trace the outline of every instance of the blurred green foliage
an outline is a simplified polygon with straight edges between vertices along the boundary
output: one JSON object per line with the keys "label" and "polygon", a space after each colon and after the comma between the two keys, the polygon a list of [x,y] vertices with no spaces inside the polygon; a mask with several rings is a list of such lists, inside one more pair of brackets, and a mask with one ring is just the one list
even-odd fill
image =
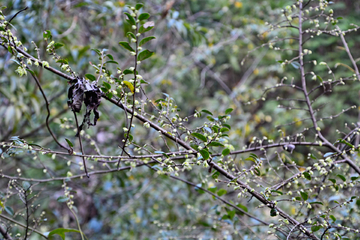
{"label": "blurred green foliage", "polygon": [[[228,140],[236,150],[249,145],[254,137],[260,138],[278,139],[282,136],[300,132],[311,124],[305,111],[289,111],[286,107],[305,107],[294,100],[280,102],[276,97],[298,99],[303,97],[302,92],[289,88],[270,91],[264,96],[264,89],[275,86],[286,75],[286,83],[299,84],[298,71],[292,64],[281,68],[281,61],[292,58],[298,43],[292,39],[295,33],[293,29],[277,29],[269,32],[269,24],[281,21],[281,9],[294,1],[237,1],[233,0],[187,1],[171,1],[149,0],[144,2],[145,7],[156,27],[144,36],[153,36],[157,38],[144,45],[156,54],[148,61],[141,63],[139,72],[150,85],[144,87],[149,99],[165,98],[164,93],[172,97],[179,108],[182,119],[204,109],[218,116],[231,106],[234,110],[228,123],[232,128]],[[255,235],[265,240],[267,228],[222,203],[199,189],[157,174],[148,168],[142,167],[125,171],[95,175],[90,178],[66,183],[73,191],[76,210],[83,231],[89,239],[164,239],[187,237],[191,239],[210,238],[239,239],[237,234],[241,233],[242,239],[254,239]],[[17,1],[3,0],[0,5],[8,7],[3,11],[9,18],[25,6],[30,8],[19,15],[11,22],[14,32],[34,57],[38,55],[52,66],[58,66],[46,52],[47,43],[42,38],[44,30],[50,30],[54,40],[64,44],[58,52],[78,75],[95,74],[90,63],[99,64],[98,55],[90,49],[107,49],[123,70],[133,65],[128,52],[117,43],[128,40],[126,33],[132,30],[123,13],[128,11],[128,5],[135,5],[135,1]],[[31,76],[19,77],[15,72],[17,66],[6,49],[0,49],[0,140],[6,141],[12,136],[26,136],[26,141],[48,148],[56,147],[45,126],[46,111],[42,97]],[[123,137],[118,131],[126,126],[124,111],[104,101],[100,106],[101,117],[96,127],[86,129],[85,152],[95,154],[99,151],[105,155],[121,154],[119,146]],[[50,126],[59,139],[67,138],[78,147],[74,132],[74,118],[66,106],[68,82],[42,68],[37,68],[36,73],[50,102],[51,115],[54,119]],[[82,172],[79,158],[39,155],[37,159],[19,153],[10,158],[1,159],[2,172],[18,175],[17,169],[21,169],[21,176],[31,178],[66,176],[70,168],[69,161],[78,174]],[[42,233],[58,228],[76,228],[76,221],[65,205],[56,201],[63,193],[62,182],[49,182],[36,189],[38,196],[33,204],[41,204],[34,217],[45,211],[47,220],[38,227]],[[303,47],[312,51],[311,57],[319,63],[325,60],[337,76],[351,77],[353,73],[346,67],[351,65],[339,39],[323,35],[305,43]],[[332,116],[358,103],[360,85],[350,84],[334,89],[332,94],[320,94],[316,104],[319,109],[318,116]],[[359,7],[356,1],[337,1],[333,8],[339,19],[339,27],[345,29],[357,22]],[[194,166],[194,171],[183,172],[181,176],[221,195],[226,185],[217,183],[203,167]],[[339,138],[334,129],[345,131],[344,123],[358,122],[358,113],[356,109],[329,120],[325,120],[321,128],[333,143]],[[159,149],[166,149],[168,142],[162,141],[155,130],[147,131],[140,127],[135,127],[134,141],[140,145],[147,143]],[[234,190],[224,194],[229,201],[251,210],[254,216],[269,215],[267,209],[259,208],[257,202],[237,199]],[[354,32],[347,40],[355,59],[359,58],[360,35]],[[307,160],[307,148],[286,157],[302,166]],[[306,70],[315,72],[325,81],[329,78],[328,69],[318,64]],[[5,204],[15,209],[22,209],[22,202],[13,195]],[[188,128],[200,127],[206,119],[204,113],[202,118],[190,118]],[[271,50],[266,44],[277,38],[287,40],[273,44],[282,51]],[[3,178],[0,182],[3,198],[7,193],[8,181]],[[105,164],[89,163],[90,167],[106,169]],[[80,239],[76,233],[66,233],[73,239]],[[311,130],[305,133],[305,138],[310,138],[314,134]],[[116,66],[108,66],[112,73],[116,74]],[[311,88],[318,84],[316,80],[308,83]],[[14,232],[22,232],[22,228],[14,227]],[[41,239],[35,233],[29,239]],[[32,41],[39,47],[39,53],[35,50]],[[242,167],[250,166],[249,162],[243,162]],[[293,126],[286,123],[297,121]],[[289,206],[288,212],[296,211]],[[253,226],[250,231],[246,224]]]}

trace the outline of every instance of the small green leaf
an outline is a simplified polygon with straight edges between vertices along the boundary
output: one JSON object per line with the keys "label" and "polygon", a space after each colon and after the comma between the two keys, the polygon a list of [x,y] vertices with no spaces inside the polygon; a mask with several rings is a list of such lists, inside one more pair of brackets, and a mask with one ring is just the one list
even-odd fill
{"label": "small green leaf", "polygon": [[227,148],[223,150],[222,153],[223,156],[226,156],[230,154],[230,150]]}
{"label": "small green leaf", "polygon": [[333,220],[334,223],[336,220],[336,218],[332,215],[328,216],[332,219],[330,220]]}
{"label": "small green leaf", "polygon": [[134,33],[130,32],[129,31],[126,35],[129,37],[134,38],[132,39],[136,39],[136,37]]}
{"label": "small green leaf", "polygon": [[96,77],[94,75],[90,74],[85,74],[85,77],[91,81],[95,81],[96,79]]}
{"label": "small green leaf", "polygon": [[65,138],[66,141],[70,147],[71,147],[75,146],[73,144],[69,139]]}
{"label": "small green leaf", "polygon": [[278,195],[282,195],[284,194],[280,191],[276,190],[271,190],[271,192],[274,192],[280,194]]}
{"label": "small green leaf", "polygon": [[308,198],[308,194],[304,192],[300,192],[300,194],[304,201],[306,201]]}
{"label": "small green leaf", "polygon": [[135,9],[138,10],[142,8],[143,6],[143,4],[141,3],[139,3],[135,5]]}
{"label": "small green leaf", "polygon": [[150,83],[142,79],[140,81],[141,84],[148,84]]}
{"label": "small green leaf", "polygon": [[54,47],[55,49],[59,49],[61,47],[65,45],[61,43],[54,43]]}
{"label": "small green leaf", "polygon": [[140,14],[140,16],[138,18],[140,21],[148,19],[150,16],[150,14],[148,13],[144,13]]}
{"label": "small green leaf", "polygon": [[118,64],[118,62],[111,60],[104,63],[106,64],[113,63],[114,64]]}
{"label": "small green leaf", "polygon": [[124,75],[132,74],[135,72],[131,71],[133,70],[125,69],[123,72]]}
{"label": "small green leaf", "polygon": [[113,56],[110,54],[105,55],[111,60],[114,60]]}
{"label": "small green leaf", "polygon": [[228,192],[224,189],[220,189],[217,193],[218,196],[222,196]]}
{"label": "small green leaf", "polygon": [[221,127],[220,132],[226,132],[230,130],[227,128],[222,128]]}
{"label": "small green leaf", "polygon": [[119,42],[120,45],[126,49],[132,52],[135,52],[135,50],[130,46],[128,42],[127,42],[121,41],[123,42]]}
{"label": "small green leaf", "polygon": [[154,26],[154,22],[150,21],[145,23],[141,26],[140,25],[139,32],[139,33],[143,33],[151,30]]}
{"label": "small green leaf", "polygon": [[237,204],[236,206],[240,208],[246,212],[248,212],[248,208],[245,206],[241,204]]}
{"label": "small green leaf", "polygon": [[109,83],[105,82],[103,82],[103,85],[106,89],[110,90],[111,89],[111,85]]}
{"label": "small green leaf", "polygon": [[229,129],[231,129],[231,126],[229,124],[225,124],[224,122],[223,126]]}
{"label": "small green leaf", "polygon": [[338,174],[337,177],[338,177],[345,182],[346,180],[346,178],[342,175]]}
{"label": "small green leaf", "polygon": [[202,184],[201,183],[197,184],[194,188],[199,194],[202,194],[206,192],[202,189],[200,188],[202,188]]}
{"label": "small green leaf", "polygon": [[228,114],[232,112],[234,110],[232,108],[228,108],[225,112],[225,114]]}
{"label": "small green leaf", "polygon": [[50,31],[48,30],[47,30],[43,32],[43,38],[49,40],[47,41],[51,40],[52,36]]}
{"label": "small green leaf", "polygon": [[205,149],[203,149],[199,151],[205,161],[206,160],[208,159],[210,155],[208,151]]}
{"label": "small green leaf", "polygon": [[322,205],[324,204],[321,202],[312,202],[309,204],[313,205],[317,204]]}
{"label": "small green leaf", "polygon": [[212,142],[210,143],[206,146],[216,147],[221,146],[219,147],[224,147],[224,145],[218,142]]}
{"label": "small green leaf", "polygon": [[295,61],[296,62],[292,61],[294,62],[291,62],[291,64],[295,69],[299,69],[301,67],[300,63]]}
{"label": "small green leaf", "polygon": [[100,50],[96,49],[90,49],[94,51],[100,56],[101,54]]}
{"label": "small green leaf", "polygon": [[199,133],[192,133],[191,135],[203,141],[203,142],[207,142],[207,138],[203,135]]}
{"label": "small green leaf", "polygon": [[213,186],[214,187],[209,187],[208,190],[213,193],[215,193],[217,189],[217,187]]}
{"label": "small green leaf", "polygon": [[142,61],[152,56],[154,53],[148,50],[143,50],[145,51],[140,52],[137,59],[138,61]]}
{"label": "small green leaf", "polygon": [[73,229],[57,228],[59,229],[56,229],[52,231],[48,234],[48,239],[50,240],[54,239],[53,236],[54,235],[58,235],[64,240],[65,240],[65,233],[68,232],[76,232],[81,234],[81,232],[79,230]]}
{"label": "small green leaf", "polygon": [[271,215],[272,217],[277,216],[277,211],[275,209],[271,209],[270,213],[270,217]]}
{"label": "small green leaf", "polygon": [[69,200],[70,198],[65,196],[61,196],[57,198],[57,201],[60,202],[65,202]]}
{"label": "small green leaf", "polygon": [[200,111],[206,113],[208,113],[206,114],[213,115],[211,112],[205,109]]}
{"label": "small green leaf", "polygon": [[9,215],[13,216],[14,214],[14,212],[12,208],[8,206],[7,207],[6,205],[5,210]]}
{"label": "small green leaf", "polygon": [[139,46],[141,46],[147,42],[153,39],[155,39],[155,37],[153,36],[149,36],[151,37],[146,37],[141,40],[139,44]]}
{"label": "small green leaf", "polygon": [[332,183],[336,184],[336,180],[334,179],[329,179]]}
{"label": "small green leaf", "polygon": [[304,172],[303,174],[304,176],[307,180],[311,180],[311,176],[308,172]]}
{"label": "small green leaf", "polygon": [[316,232],[316,231],[320,230],[321,226],[312,226],[311,229],[312,232]]}
{"label": "small green leaf", "polygon": [[[212,178],[215,179],[217,179],[220,175],[220,173],[216,171],[215,171],[213,175],[212,173]],[[360,203],[360,200],[359,201]]]}
{"label": "small green leaf", "polygon": [[135,25],[136,24],[135,19],[130,15],[132,14],[125,12],[127,13],[123,13],[129,18],[127,19],[126,19],[128,23],[132,24],[130,25]]}

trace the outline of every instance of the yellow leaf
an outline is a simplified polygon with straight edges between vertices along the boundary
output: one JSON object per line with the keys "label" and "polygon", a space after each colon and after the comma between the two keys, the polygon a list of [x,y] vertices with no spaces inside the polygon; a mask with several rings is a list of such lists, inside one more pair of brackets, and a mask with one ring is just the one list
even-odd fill
{"label": "yellow leaf", "polygon": [[133,84],[128,81],[123,81],[124,84],[130,89],[133,94],[134,92],[134,88]]}

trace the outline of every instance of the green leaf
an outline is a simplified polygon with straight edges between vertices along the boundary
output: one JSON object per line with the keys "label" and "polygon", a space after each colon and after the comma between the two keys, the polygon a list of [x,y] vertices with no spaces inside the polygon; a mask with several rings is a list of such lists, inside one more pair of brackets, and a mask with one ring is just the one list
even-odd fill
{"label": "green leaf", "polygon": [[57,198],[57,201],[60,202],[65,202],[69,200],[70,198],[65,196],[61,196]]}
{"label": "green leaf", "polygon": [[199,151],[205,161],[206,160],[208,159],[210,155],[208,151],[209,150],[203,149]]}
{"label": "green leaf", "polygon": [[334,223],[336,220],[336,218],[332,215],[328,216],[332,219],[330,220],[333,220]]}
{"label": "green leaf", "polygon": [[203,135],[199,133],[192,133],[191,135],[203,141],[203,142],[207,142],[207,138]]}
{"label": "green leaf", "polygon": [[143,50],[145,51],[140,52],[137,59],[138,61],[142,61],[152,56],[154,53],[148,50]]}
{"label": "green leaf", "polygon": [[111,60],[104,63],[106,64],[113,63],[114,64],[118,64],[118,62]]}
{"label": "green leaf", "polygon": [[217,193],[218,196],[222,196],[228,192],[224,189],[220,189]]}
{"label": "green leaf", "polygon": [[304,176],[307,180],[311,180],[311,176],[308,172],[304,172],[303,174]]}
{"label": "green leaf", "polygon": [[340,143],[343,143],[350,147],[350,148],[354,148],[354,146],[348,142],[342,139],[338,139],[339,144]]}
{"label": "green leaf", "polygon": [[304,201],[306,201],[308,198],[308,194],[304,192],[300,192],[300,194]]}
{"label": "green leaf", "polygon": [[70,147],[74,147],[73,143],[69,140],[70,139],[65,138],[66,141]]}
{"label": "green leaf", "polygon": [[90,49],[94,51],[100,56],[101,54],[100,50],[96,49]]}
{"label": "green leaf", "polygon": [[126,69],[123,71],[124,76],[125,75],[126,75],[134,73],[132,70]]}
{"label": "green leaf", "polygon": [[105,55],[111,60],[114,60],[113,56],[110,54]]}
{"label": "green leaf", "polygon": [[222,153],[223,156],[226,156],[230,154],[230,150],[227,148],[223,150]]}
{"label": "green leaf", "polygon": [[221,127],[220,132],[226,132],[230,130],[227,128],[222,128]]}
{"label": "green leaf", "polygon": [[228,215],[230,219],[233,219],[235,215],[235,210],[231,210],[233,211],[227,211]]}
{"label": "green leaf", "polygon": [[150,16],[150,14],[148,13],[144,13],[140,14],[140,16],[138,18],[140,21],[148,19]]}
{"label": "green leaf", "polygon": [[346,180],[346,178],[342,175],[338,174],[337,177],[338,177],[345,182]]}
{"label": "green leaf", "polygon": [[272,217],[277,216],[277,211],[275,209],[271,209],[270,213],[270,217],[271,215]]}
{"label": "green leaf", "polygon": [[132,52],[135,52],[135,50],[130,46],[128,42],[120,41],[122,42],[119,42],[120,45],[126,49]]}
{"label": "green leaf", "polygon": [[136,37],[134,33],[130,32],[129,31],[126,35],[129,37],[134,38],[132,39],[136,39]]}
{"label": "green leaf", "polygon": [[271,190],[271,192],[275,192],[279,194],[279,195],[283,195],[284,194],[280,191],[276,190]]}
{"label": "green leaf", "polygon": [[142,3],[138,3],[137,5],[136,3],[135,9],[138,10],[142,8],[143,6],[143,4]]}
{"label": "green leaf", "polygon": [[79,230],[73,229],[57,228],[59,229],[56,229],[52,231],[48,234],[48,239],[50,240],[54,239],[53,236],[54,235],[58,235],[64,240],[65,240],[65,233],[68,232],[76,232],[81,234],[81,232]]}
{"label": "green leaf", "polygon": [[225,112],[225,114],[228,114],[232,112],[234,110],[232,108],[228,108]]}
{"label": "green leaf", "polygon": [[136,23],[135,19],[132,17],[130,13],[123,13],[129,18],[127,19],[126,19],[128,23],[132,24],[130,25],[135,25]]}
{"label": "green leaf", "polygon": [[299,69],[301,66],[299,62],[291,62],[291,64],[295,69]]}
{"label": "green leaf", "polygon": [[152,29],[154,26],[154,22],[150,21],[151,22],[147,22],[141,26],[140,25],[139,32],[139,33],[143,33],[148,31]]}
{"label": "green leaf", "polygon": [[223,126],[229,129],[231,129],[231,126],[229,124],[225,124],[224,122]]}
{"label": "green leaf", "polygon": [[5,210],[9,215],[13,216],[14,214],[14,212],[12,208],[8,206],[7,207],[6,205]]}
{"label": "green leaf", "polygon": [[321,202],[312,202],[309,204],[313,205],[317,204],[322,205],[324,204]]}
{"label": "green leaf", "polygon": [[217,187],[215,186],[211,187],[209,187],[208,190],[213,193],[215,193],[217,189]]}
{"label": "green leaf", "polygon": [[316,232],[316,231],[320,230],[321,226],[312,226],[311,229],[312,232]]}
{"label": "green leaf", "polygon": [[206,113],[208,113],[206,114],[213,115],[211,112],[205,109],[200,111]]}
{"label": "green leaf", "polygon": [[94,75],[90,74],[85,74],[85,77],[91,81],[95,81],[96,79],[96,77]]}
{"label": "green leaf", "polygon": [[218,142],[212,142],[210,143],[206,146],[216,147],[221,146],[219,147],[224,147],[224,145]]}
{"label": "green leaf", "polygon": [[55,49],[59,49],[61,47],[65,45],[62,43],[54,43],[54,47]]}
{"label": "green leaf", "polygon": [[329,179],[331,182],[335,184],[336,182],[336,180],[334,179]]}
{"label": "green leaf", "polygon": [[[215,179],[217,179],[220,175],[220,173],[216,171],[215,171],[213,175],[212,173],[212,178]],[[360,200],[359,201],[360,203]]]}
{"label": "green leaf", "polygon": [[52,36],[50,31],[48,30],[47,30],[43,32],[43,38],[49,40],[47,41],[51,40]]}
{"label": "green leaf", "polygon": [[248,212],[248,208],[245,206],[241,204],[237,204],[236,206],[240,208],[246,212]]}
{"label": "green leaf", "polygon": [[111,89],[111,85],[109,83],[105,82],[103,82],[103,86],[107,89],[109,89],[107,90]]}
{"label": "green leaf", "polygon": [[201,183],[197,184],[194,188],[199,194],[202,194],[206,192],[202,189],[200,188],[202,188],[202,184]]}
{"label": "green leaf", "polygon": [[151,37],[146,37],[141,40],[139,44],[139,46],[141,46],[147,42],[153,39],[155,39],[155,37],[153,36],[149,36]]}

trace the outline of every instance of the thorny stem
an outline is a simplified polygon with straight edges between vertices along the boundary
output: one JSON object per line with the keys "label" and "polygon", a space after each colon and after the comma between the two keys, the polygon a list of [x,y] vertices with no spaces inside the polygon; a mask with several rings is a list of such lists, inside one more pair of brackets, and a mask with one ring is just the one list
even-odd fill
{"label": "thorny stem", "polygon": [[35,81],[45,101],[46,105],[47,113],[46,122],[46,126],[49,132],[54,140],[58,145],[64,149],[65,149],[70,152],[71,152],[71,149],[67,147],[66,147],[60,143],[57,139],[55,135],[52,131],[49,125],[50,112],[49,105],[50,105],[44,92],[38,79],[33,73],[30,69],[31,68],[27,67],[25,68],[31,71],[27,71],[31,74]]}
{"label": "thorny stem", "polygon": [[[2,214],[0,214],[0,218],[5,219],[8,221],[13,223],[24,228],[26,228],[26,224],[25,226],[24,224],[13,219]],[[31,230],[35,232],[40,235],[46,239],[48,239],[46,235],[45,235],[41,232],[33,228],[29,227],[27,227]],[[8,238],[5,240],[11,239],[13,238]]]}
{"label": "thorny stem", "polygon": [[[135,111],[135,97],[136,93],[137,75],[137,68],[138,46],[139,42],[138,44],[139,37],[137,36],[138,32],[138,25],[139,24],[135,23],[136,28],[135,31],[136,42],[135,43],[136,49],[135,47],[134,66],[134,79],[133,86],[132,105],[132,111],[129,124],[127,127],[128,129],[122,148],[122,152],[121,154],[122,156],[124,152],[125,153],[130,157],[130,156],[125,150],[127,142],[129,138],[132,127]],[[119,168],[120,164],[120,158],[117,164],[117,168]],[[137,20],[137,16],[135,16],[134,19]]]}
{"label": "thorny stem", "polygon": [[[81,153],[84,154],[84,150],[83,148],[81,136],[81,130],[78,134],[78,137],[81,150]],[[83,163],[85,172],[87,177],[89,178],[90,177],[87,170],[86,161],[84,156],[82,156]],[[77,129],[79,129],[78,121],[77,116],[75,112],[76,111],[73,111],[76,124]]]}

